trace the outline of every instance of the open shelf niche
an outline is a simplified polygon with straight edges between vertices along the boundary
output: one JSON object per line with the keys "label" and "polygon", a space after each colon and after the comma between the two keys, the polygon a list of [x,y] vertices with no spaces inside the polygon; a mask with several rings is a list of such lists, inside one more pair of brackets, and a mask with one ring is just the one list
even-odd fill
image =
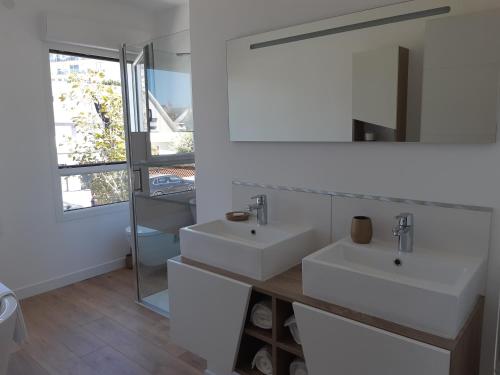
{"label": "open shelf niche", "polygon": [[[293,315],[293,311],[292,302],[266,293],[262,293],[254,289],[252,292],[247,312],[244,330],[242,335],[236,363],[235,372],[241,375],[263,375],[260,371],[251,368],[252,361],[255,355],[263,346],[267,345],[272,348],[273,368],[273,375],[282,375],[289,374],[289,367],[292,361],[297,358],[304,359],[302,346],[295,342],[289,329],[283,326],[287,319]],[[254,326],[250,320],[251,311],[253,306],[264,299],[269,299],[272,303],[272,316],[273,322],[272,329],[267,330]]]}

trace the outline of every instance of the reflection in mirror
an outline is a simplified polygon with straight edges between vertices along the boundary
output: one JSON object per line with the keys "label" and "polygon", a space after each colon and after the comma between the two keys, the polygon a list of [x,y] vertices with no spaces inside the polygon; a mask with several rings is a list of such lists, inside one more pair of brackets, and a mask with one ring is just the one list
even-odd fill
{"label": "reflection in mirror", "polygon": [[497,39],[500,34],[500,8],[489,9],[475,0],[418,0],[229,41],[227,45],[230,134],[232,141],[381,142],[470,143],[494,143],[496,138],[500,85],[500,48]]}
{"label": "reflection in mirror", "polygon": [[395,141],[404,142],[406,138],[406,129],[409,53],[408,49],[398,46],[390,46],[368,51],[357,52],[353,54],[352,75],[352,88],[353,92],[352,101],[353,130],[352,141]]}

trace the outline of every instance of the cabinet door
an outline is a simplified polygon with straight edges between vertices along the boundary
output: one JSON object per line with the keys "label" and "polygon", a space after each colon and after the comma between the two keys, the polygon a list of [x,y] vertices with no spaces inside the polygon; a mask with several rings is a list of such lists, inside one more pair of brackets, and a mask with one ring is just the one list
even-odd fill
{"label": "cabinet door", "polygon": [[168,268],[170,307],[170,330],[173,341],[177,344],[207,360],[211,368],[216,368],[223,373],[232,373],[243,327],[252,286],[225,277],[174,261],[168,261]]}
{"label": "cabinet door", "polygon": [[310,375],[429,375],[449,375],[450,352],[443,349],[422,343],[322,311],[299,303],[293,303],[306,361]]}

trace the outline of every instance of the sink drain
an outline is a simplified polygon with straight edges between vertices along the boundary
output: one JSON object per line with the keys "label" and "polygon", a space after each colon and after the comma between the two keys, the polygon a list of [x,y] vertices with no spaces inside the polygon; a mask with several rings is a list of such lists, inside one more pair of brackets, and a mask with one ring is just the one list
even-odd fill
{"label": "sink drain", "polygon": [[399,267],[400,266],[402,265],[402,261],[398,258],[394,260],[394,264]]}

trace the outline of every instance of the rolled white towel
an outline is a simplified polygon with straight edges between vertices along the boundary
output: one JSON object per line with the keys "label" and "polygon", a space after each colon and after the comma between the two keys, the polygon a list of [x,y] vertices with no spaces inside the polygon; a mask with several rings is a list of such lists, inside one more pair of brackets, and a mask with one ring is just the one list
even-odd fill
{"label": "rolled white towel", "polygon": [[251,323],[256,326],[263,329],[272,329],[272,303],[270,299],[266,299],[262,301],[255,304],[252,309],[250,319]]}
{"label": "rolled white towel", "polygon": [[252,369],[258,368],[256,369],[266,375],[272,375],[273,371],[272,358],[271,349],[269,346],[265,346],[259,350],[256,354],[252,362]]}
{"label": "rolled white towel", "polygon": [[[25,323],[20,304],[18,302],[16,312],[16,322],[15,326],[13,339],[15,343],[20,344],[26,339],[27,335],[27,331]],[[0,300],[8,296],[12,296],[17,299],[13,291],[8,288],[4,285],[0,283]]]}
{"label": "rolled white towel", "polygon": [[284,326],[289,328],[289,329],[294,340],[297,344],[301,345],[301,341],[298,329],[298,325],[297,325],[295,316],[293,314],[291,317],[286,320]]}
{"label": "rolled white towel", "polygon": [[308,371],[306,365],[304,361],[300,359],[295,359],[290,365],[290,375],[308,375]]}

